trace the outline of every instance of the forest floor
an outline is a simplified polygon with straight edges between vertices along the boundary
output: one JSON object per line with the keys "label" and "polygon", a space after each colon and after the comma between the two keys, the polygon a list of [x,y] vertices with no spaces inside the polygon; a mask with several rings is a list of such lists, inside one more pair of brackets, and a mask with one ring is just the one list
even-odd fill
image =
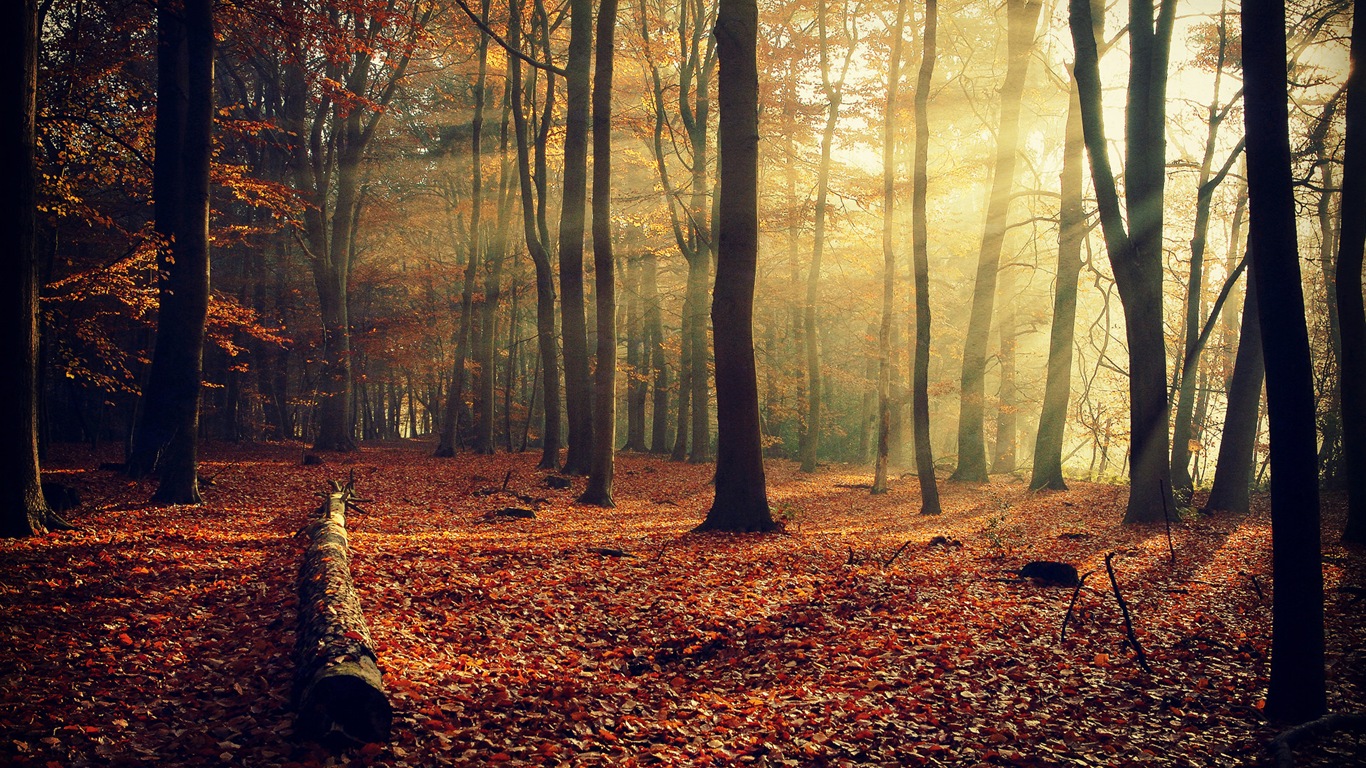
{"label": "forest floor", "polygon": [[[582,477],[568,490],[549,490],[532,454],[431,459],[429,445],[405,441],[301,466],[301,446],[207,446],[201,472],[214,480],[199,508],[149,505],[150,487],[95,468],[103,457],[71,445],[55,449],[46,478],[74,485],[85,503],[69,515],[80,530],[0,545],[0,764],[47,766],[220,765],[993,765],[1256,765],[1277,730],[1264,719],[1271,617],[1270,526],[1263,498],[1250,516],[1187,516],[1172,525],[1173,565],[1164,527],[1122,528],[1123,488],[1077,482],[1069,492],[1030,493],[1019,480],[1002,477],[985,486],[942,482],[944,515],[920,517],[917,482],[901,477],[886,496],[869,496],[867,468],[831,466],[805,476],[787,461],[768,462],[770,500],[786,535],[689,534],[710,505],[710,467],[627,454],[619,457],[614,510],[575,505]],[[304,542],[295,535],[318,504],[325,482],[353,474],[366,504],[349,518],[355,578],[396,714],[393,739],[335,754],[292,739],[291,692],[297,571]],[[1328,498],[1324,528],[1331,710],[1366,711],[1366,603],[1338,586],[1366,586],[1366,553],[1340,548],[1342,501]],[[1010,580],[1011,571],[1034,559],[1066,560],[1089,572],[1063,642],[1058,633],[1074,590]],[[1364,765],[1366,744],[1342,735],[1309,750],[1301,764]],[[1136,663],[1103,563],[1109,551],[1151,674]],[[535,519],[489,522],[486,511],[527,504],[500,491],[538,497]],[[621,549],[635,556],[605,557],[592,547]],[[935,535],[962,543],[931,547]]]}

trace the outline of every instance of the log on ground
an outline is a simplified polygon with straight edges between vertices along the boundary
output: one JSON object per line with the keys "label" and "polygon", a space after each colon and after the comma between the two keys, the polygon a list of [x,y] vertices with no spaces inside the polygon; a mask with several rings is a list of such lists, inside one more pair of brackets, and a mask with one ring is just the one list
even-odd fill
{"label": "log on ground", "polygon": [[346,501],[352,490],[335,483],[316,515],[304,531],[308,541],[299,576],[299,624],[296,651],[297,669],[295,683],[296,731],[301,737],[326,742],[387,742],[393,714],[383,688],[374,647],[351,576],[349,546],[345,525]]}

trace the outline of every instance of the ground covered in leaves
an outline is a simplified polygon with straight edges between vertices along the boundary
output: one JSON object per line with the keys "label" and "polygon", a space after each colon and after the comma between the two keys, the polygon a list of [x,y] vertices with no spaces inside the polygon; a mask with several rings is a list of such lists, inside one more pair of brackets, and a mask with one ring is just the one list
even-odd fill
{"label": "ground covered in leaves", "polygon": [[[37,766],[146,765],[962,765],[1241,765],[1258,762],[1275,730],[1263,717],[1270,641],[1270,527],[1265,508],[1247,516],[1185,517],[1171,525],[1174,565],[1164,528],[1120,528],[1124,488],[1078,483],[1068,492],[1029,493],[1020,481],[1002,476],[989,485],[942,483],[944,515],[920,517],[916,481],[904,476],[886,496],[869,496],[867,469],[835,466],[804,476],[787,462],[769,461],[770,499],[786,535],[689,534],[711,502],[710,467],[623,454],[618,462],[615,510],[576,505],[582,477],[569,490],[548,488],[532,454],[431,459],[430,446],[410,441],[303,466],[301,446],[209,447],[201,471],[213,481],[200,508],[150,506],[150,487],[95,468],[103,457],[70,446],[57,451],[45,476],[77,487],[85,503],[70,515],[80,531],[0,544],[0,763]],[[395,711],[394,739],[332,753],[293,739],[290,702],[300,530],[328,480],[353,476],[366,504],[349,518],[355,576]],[[1366,586],[1363,552],[1339,548],[1340,503],[1330,499],[1324,524],[1331,709],[1366,710],[1366,607],[1338,588]],[[1064,560],[1090,572],[1062,642],[1058,633],[1074,590],[1013,581],[1010,571],[1034,559]],[[1152,673],[1143,672],[1134,659],[1102,561],[1109,551]],[[1345,735],[1309,751],[1308,761],[1324,765],[1362,764],[1362,745]],[[508,506],[535,508],[535,519],[486,519],[486,512]]]}

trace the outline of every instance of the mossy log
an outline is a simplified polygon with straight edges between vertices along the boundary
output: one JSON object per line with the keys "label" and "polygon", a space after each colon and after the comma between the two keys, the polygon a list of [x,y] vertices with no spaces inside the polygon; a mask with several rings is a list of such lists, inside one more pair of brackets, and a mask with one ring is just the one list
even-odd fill
{"label": "mossy log", "polygon": [[392,717],[391,707],[385,694],[373,644],[351,576],[348,538],[345,527],[345,510],[350,488],[335,483],[316,515],[303,532],[308,541],[299,576],[299,623],[296,649],[297,669],[295,684],[296,732],[302,737],[320,741],[383,742],[389,740]]}

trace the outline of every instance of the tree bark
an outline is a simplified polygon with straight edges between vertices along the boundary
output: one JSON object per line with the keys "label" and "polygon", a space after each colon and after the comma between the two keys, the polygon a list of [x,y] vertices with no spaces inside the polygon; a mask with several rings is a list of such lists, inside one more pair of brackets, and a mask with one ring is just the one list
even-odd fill
{"label": "tree bark", "polygon": [[912,407],[916,465],[922,500],[921,514],[938,515],[941,511],[930,438],[928,391],[928,377],[931,321],[929,299],[928,238],[927,212],[929,123],[928,118],[928,99],[937,53],[937,0],[926,0],[922,58],[914,97],[915,131],[912,213],[913,264],[915,296],[913,337],[915,346],[912,379]]}
{"label": "tree bark", "polygon": [[591,468],[593,425],[585,307],[583,258],[588,139],[590,116],[590,84],[593,26],[593,0],[570,0],[570,34],[567,69],[567,102],[565,120],[562,206],[559,228],[559,276],[565,381],[566,409],[568,417],[568,451],[563,471],[570,474],[589,474]]}
{"label": "tree bark", "polygon": [[1348,514],[1343,540],[1352,543],[1366,543],[1366,311],[1363,304],[1363,250],[1366,245],[1366,220],[1360,213],[1366,209],[1366,75],[1362,69],[1366,54],[1366,24],[1358,13],[1353,19],[1351,46],[1352,66],[1348,80],[1342,198],[1340,203],[1341,225],[1338,241],[1336,293],[1340,323],[1341,355],[1339,377],[1339,396],[1342,410],[1344,474],[1347,480]]}
{"label": "tree bark", "polygon": [[1068,490],[1062,470],[1062,449],[1069,405],[1079,276],[1082,265],[1081,253],[1086,231],[1083,190],[1084,143],[1076,78],[1072,77],[1069,88],[1069,106],[1066,120],[1063,165],[1060,177],[1061,204],[1059,217],[1059,242],[1054,301],[1044,397],[1035,445],[1030,489]]}
{"label": "tree bark", "polygon": [[756,277],[758,236],[757,174],[758,158],[758,77],[756,51],[758,16],[755,0],[720,0],[715,32],[720,66],[719,88],[720,204],[717,230],[719,249],[712,310],[713,327],[727,329],[715,337],[718,420],[718,447],[714,502],[699,530],[770,531],[779,527],[771,515],[767,500],[760,431],[757,378],[753,346],[753,296]]}
{"label": "tree bark", "polygon": [[971,482],[985,482],[989,479],[984,434],[985,380],[986,357],[1008,215],[1017,159],[1020,106],[1041,5],[1037,0],[1008,0],[1008,47],[1006,76],[1002,87],[996,154],[984,232],[979,255],[971,309],[964,347],[958,431],[958,462],[952,479]]}
{"label": "tree bark", "polygon": [[615,507],[612,495],[613,485],[616,417],[616,365],[617,355],[615,269],[612,245],[611,199],[611,160],[612,146],[611,111],[614,41],[618,0],[601,0],[597,18],[596,63],[592,101],[593,147],[592,230],[597,331],[591,469],[587,486],[578,501],[603,507]]}
{"label": "tree bark", "polygon": [[646,250],[642,272],[647,346],[653,378],[652,387],[650,453],[661,454],[668,452],[668,369],[663,344],[662,320],[657,278],[657,257],[653,250]]}
{"label": "tree bark", "polygon": [[877,439],[874,478],[870,492],[874,494],[886,493],[892,422],[891,387],[892,376],[892,335],[894,308],[894,288],[896,267],[895,236],[895,184],[896,114],[907,0],[898,0],[896,21],[892,29],[891,58],[888,65],[887,99],[884,111],[883,138],[883,217],[882,226],[883,268],[882,314],[878,337],[879,360],[877,376]]}
{"label": "tree bark", "polygon": [[1272,559],[1276,587],[1273,604],[1271,670],[1267,703],[1268,717],[1295,724],[1315,719],[1326,711],[1323,588],[1313,382],[1296,238],[1295,211],[1288,126],[1287,63],[1284,5],[1278,0],[1244,0],[1242,18],[1249,201],[1249,234],[1255,271],[1264,354],[1277,363],[1266,370],[1272,470]]}

